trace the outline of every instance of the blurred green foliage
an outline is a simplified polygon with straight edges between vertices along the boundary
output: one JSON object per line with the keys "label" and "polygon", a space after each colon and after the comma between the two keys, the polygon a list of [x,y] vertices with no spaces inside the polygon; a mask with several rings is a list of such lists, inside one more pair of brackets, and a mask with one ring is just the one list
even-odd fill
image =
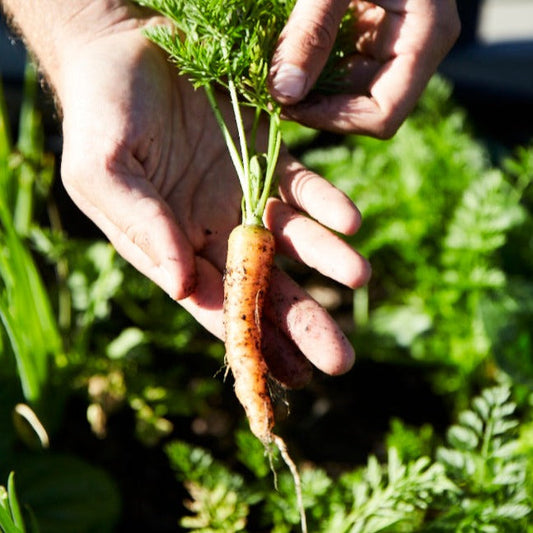
{"label": "blurred green foliage", "polygon": [[[486,146],[473,136],[465,112],[453,104],[450,85],[436,76],[415,111],[393,139],[385,142],[363,137],[348,137],[339,145],[306,151],[302,160],[348,193],[364,215],[362,228],[351,242],[371,261],[374,277],[369,286],[370,298],[363,299],[363,305],[370,305],[370,309],[354,312],[368,318],[368,323],[359,323],[353,340],[360,354],[376,358],[403,358],[406,351],[413,362],[438,363],[440,369],[434,383],[438,392],[460,392],[483,373],[490,381],[491,365],[494,361],[520,381],[530,383],[533,352],[531,348],[532,300],[532,245],[530,237],[533,227],[531,195],[533,175],[530,149],[522,148],[495,164]],[[392,349],[383,349],[385,337],[393,344]]]}
{"label": "blurred green foliage", "polygon": [[[523,451],[517,431],[516,405],[510,400],[510,389],[505,384],[488,388],[472,400],[471,407],[460,412],[457,423],[448,429],[446,446],[440,445],[432,457],[423,453],[410,458],[411,446],[402,446],[400,434],[404,433],[406,442],[412,439],[407,430],[396,426],[394,444],[389,445],[386,464],[381,464],[375,456],[370,456],[366,464],[335,479],[319,468],[307,468],[303,470],[304,501],[309,514],[310,531],[348,533],[393,532],[527,532],[533,511],[533,498],[527,487],[527,455]],[[168,445],[167,452],[178,477],[185,482],[190,496],[186,506],[190,513],[180,521],[183,527],[200,532],[228,531],[247,531],[246,518],[253,504],[261,504],[260,530],[289,533],[298,522],[289,480],[284,471],[278,477],[278,491],[273,491],[270,480],[262,476],[255,477],[253,482],[245,483],[245,477],[217,461],[206,451],[177,440]],[[252,452],[260,444],[240,438],[241,457],[250,450],[256,464],[265,464],[268,459]]]}

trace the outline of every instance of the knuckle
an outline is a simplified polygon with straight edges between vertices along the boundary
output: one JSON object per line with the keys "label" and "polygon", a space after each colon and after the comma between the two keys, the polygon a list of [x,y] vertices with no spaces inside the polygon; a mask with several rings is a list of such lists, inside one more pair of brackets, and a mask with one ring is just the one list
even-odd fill
{"label": "knuckle", "polygon": [[389,140],[396,134],[399,129],[402,122],[397,117],[393,116],[384,116],[377,122],[375,127],[374,134],[375,137],[381,140]]}
{"label": "knuckle", "polygon": [[151,256],[152,248],[151,238],[142,223],[137,221],[131,221],[126,225],[122,231],[122,234],[125,241],[130,243],[144,252],[146,255]]}
{"label": "knuckle", "polygon": [[300,45],[304,53],[319,51],[324,52],[329,52],[333,46],[336,34],[335,29],[335,25],[333,17],[330,13],[326,12],[319,20],[310,21],[304,26],[300,26],[298,31],[300,39]]}

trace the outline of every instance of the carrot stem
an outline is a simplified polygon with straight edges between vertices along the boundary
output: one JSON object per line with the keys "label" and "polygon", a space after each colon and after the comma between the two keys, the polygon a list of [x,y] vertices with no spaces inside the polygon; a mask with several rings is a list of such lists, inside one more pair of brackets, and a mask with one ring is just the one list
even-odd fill
{"label": "carrot stem", "polygon": [[243,191],[246,207],[246,211],[249,212],[252,210],[251,200],[250,177],[250,161],[249,152],[247,144],[246,133],[244,127],[243,120],[237,93],[233,79],[230,76],[228,83],[230,98],[235,118],[239,141],[240,146],[241,160],[243,168],[243,176],[245,185]]}
{"label": "carrot stem", "polygon": [[282,136],[280,126],[280,117],[278,113],[270,115],[269,133],[267,159],[267,167],[265,175],[262,194],[256,209],[257,214],[263,215],[266,205],[266,203],[270,195],[277,163],[281,147]]}
{"label": "carrot stem", "polygon": [[230,132],[223,117],[216,99],[213,87],[210,85],[205,85],[205,91],[216,120],[220,128],[227,146],[229,154],[236,171],[240,183],[243,190],[246,186],[244,175],[244,168],[237,149]]}
{"label": "carrot stem", "polygon": [[250,136],[250,146],[255,147],[256,145],[258,126],[259,128],[260,120],[263,115],[261,108],[255,106],[254,111],[254,119],[252,125]]}

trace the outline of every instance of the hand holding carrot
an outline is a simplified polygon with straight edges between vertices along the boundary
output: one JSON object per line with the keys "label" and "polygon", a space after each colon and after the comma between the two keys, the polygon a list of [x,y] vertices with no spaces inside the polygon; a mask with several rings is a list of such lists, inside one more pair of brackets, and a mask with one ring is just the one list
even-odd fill
{"label": "hand holding carrot", "polygon": [[[61,49],[46,56],[47,75],[55,89],[62,110],[64,141],[61,173],[66,189],[80,209],[105,233],[121,255],[173,297],[210,331],[222,338],[223,273],[229,232],[240,222],[241,190],[205,95],[176,74],[163,53],[138,32],[141,26],[159,23],[141,9],[129,4],[113,10],[111,18],[95,17],[96,2],[88,2],[86,11],[77,11],[76,18],[90,11],[94,25],[85,27],[79,17],[77,31],[65,34],[67,26],[58,27],[55,41]],[[280,198],[268,201],[264,223],[275,235],[277,251],[298,259],[339,282],[354,287],[366,283],[370,270],[366,261],[327,228],[346,234],[358,230],[360,216],[354,204],[341,192],[282,151],[278,166]],[[267,360],[274,374],[288,384],[301,385],[310,377],[308,361],[325,372],[336,375],[349,369],[353,360],[353,349],[330,316],[283,272],[274,269],[270,294],[266,304],[264,334]],[[37,17],[40,4],[27,16],[36,16],[41,35],[43,17]],[[221,101],[223,112],[229,112],[229,103]],[[62,4],[65,9],[77,2]],[[33,45],[38,56],[38,42]]]}
{"label": "hand holding carrot", "polygon": [[[285,116],[313,127],[344,133],[366,134],[381,138],[387,138],[393,135],[412,109],[429,80],[458,37],[460,26],[455,0],[298,0],[280,39],[277,51],[272,62],[270,81],[271,92],[278,101],[286,106]],[[342,19],[349,6],[355,10],[356,21],[353,33],[354,53],[345,60],[347,89],[345,94],[325,95],[310,93],[326,62]]]}
{"label": "hand holding carrot", "polygon": [[[176,299],[211,332],[222,338],[222,281],[228,234],[240,221],[241,196],[237,180],[204,95],[176,76],[163,55],[140,36],[127,34],[112,36],[113,49],[118,50],[120,59],[115,63],[109,53],[99,54],[112,43],[93,43],[69,77],[68,93],[63,98],[65,141],[63,159],[63,178],[68,191],[77,204],[104,232],[122,255]],[[297,258],[339,282],[353,287],[366,283],[369,273],[368,263],[325,227],[347,233],[355,232],[359,225],[359,212],[345,195],[283,152],[279,165],[281,200],[270,200],[264,222],[274,233],[279,251]],[[298,353],[302,353],[316,366],[328,373],[342,373],[352,365],[352,348],[329,315],[281,271],[275,271],[266,314],[270,320],[264,331],[272,365],[278,365],[277,374],[295,384],[309,376]],[[282,354],[283,360],[272,361],[277,354]]]}

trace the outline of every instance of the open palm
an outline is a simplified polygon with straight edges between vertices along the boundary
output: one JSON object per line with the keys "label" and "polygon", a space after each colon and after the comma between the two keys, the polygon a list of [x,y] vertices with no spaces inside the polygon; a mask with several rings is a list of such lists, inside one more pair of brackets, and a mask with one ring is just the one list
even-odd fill
{"label": "open palm", "polygon": [[[187,80],[179,76],[162,52],[143,37],[137,27],[126,26],[118,31],[104,33],[76,50],[76,60],[63,69],[59,93],[63,114],[64,141],[62,175],[66,189],[82,211],[97,224],[123,256],[182,305],[211,332],[222,339],[222,279],[228,234],[240,221],[241,192],[222,137],[203,92],[194,90]],[[345,234],[357,231],[360,214],[349,199],[323,179],[307,170],[284,152],[279,163],[279,197],[269,202],[264,222],[275,234],[278,252],[292,256],[345,285],[355,287],[368,281],[369,268],[365,260],[326,227]],[[330,316],[293,281],[281,271],[275,269],[266,313],[265,346],[271,369],[280,379],[291,385],[302,384],[309,376],[307,359],[326,373],[335,374],[348,370],[353,360],[352,348]]]}

